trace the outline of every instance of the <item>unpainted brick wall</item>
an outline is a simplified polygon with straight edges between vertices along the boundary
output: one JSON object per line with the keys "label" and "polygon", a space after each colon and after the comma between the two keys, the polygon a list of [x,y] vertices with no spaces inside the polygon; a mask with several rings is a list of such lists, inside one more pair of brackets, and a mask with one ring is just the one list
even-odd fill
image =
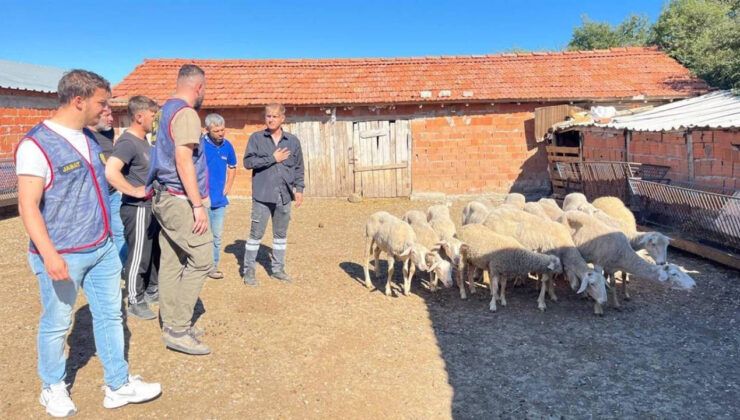
{"label": "unpainted brick wall", "polygon": [[[412,188],[414,193],[437,192],[452,194],[466,194],[516,191],[548,193],[550,186],[544,146],[534,141],[534,105],[498,104],[473,104],[453,106],[426,105],[421,108],[417,105],[385,107],[337,107],[336,118],[347,120],[410,120],[412,136]],[[238,167],[232,195],[251,195],[251,171],[245,170],[241,162],[250,134],[264,128],[262,109],[258,108],[200,110],[202,120],[209,112],[217,112],[225,118],[227,131],[226,136],[233,144],[237,155]],[[286,112],[288,121],[309,120],[326,121],[329,117],[325,108],[288,108]],[[113,114],[120,116],[124,110],[116,110]]]}
{"label": "unpainted brick wall", "polygon": [[[740,132],[736,130],[697,130],[692,133],[693,147],[694,183],[717,186],[733,189],[740,189]],[[668,178],[678,181],[690,181],[689,156],[686,137],[683,132],[632,132],[630,147],[630,159],[635,162],[669,166]],[[583,148],[584,160],[590,161],[601,160],[625,161],[624,151],[625,139],[622,133],[608,133],[597,131],[591,132],[583,131]]]}
{"label": "unpainted brick wall", "polygon": [[15,148],[24,135],[35,125],[44,120],[50,118],[54,111],[43,109],[9,108],[0,108],[0,158],[11,157],[13,156]]}

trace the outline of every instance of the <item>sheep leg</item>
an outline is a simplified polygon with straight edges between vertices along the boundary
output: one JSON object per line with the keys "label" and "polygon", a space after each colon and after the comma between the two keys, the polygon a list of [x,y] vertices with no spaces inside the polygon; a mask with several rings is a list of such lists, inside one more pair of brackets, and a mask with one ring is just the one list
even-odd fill
{"label": "sheep leg", "polygon": [[540,293],[537,300],[538,304],[538,308],[542,311],[546,310],[545,295],[547,287],[547,281],[549,277],[549,275],[545,274],[543,274],[541,280],[541,284]]}
{"label": "sheep leg", "polygon": [[500,280],[501,285],[500,286],[499,298],[501,306],[505,307],[506,305],[507,307],[507,302],[505,296],[505,292],[507,283],[507,279],[504,275]]}
{"label": "sheep leg", "polygon": [[602,305],[597,302],[595,302],[594,307],[594,314],[601,316],[604,314]]}
{"label": "sheep leg", "polygon": [[617,289],[616,284],[616,279],[615,274],[616,273],[612,272],[611,273],[607,273],[607,280],[608,280],[611,287],[612,294],[613,300],[613,307],[619,310],[620,306],[618,299]]}
{"label": "sheep leg", "polygon": [[465,264],[465,263],[462,257],[460,260],[460,265],[457,274],[457,284],[460,292],[460,296],[462,300],[468,299],[467,298],[463,278],[464,274],[466,278],[470,273],[470,266]]}
{"label": "sheep leg", "polygon": [[437,285],[438,279],[435,272],[433,271],[431,271],[429,275],[430,275],[430,289],[433,293],[434,292],[437,290]]}
{"label": "sheep leg", "polygon": [[391,284],[393,276],[394,270],[394,265],[395,259],[391,256],[387,259],[388,267],[388,272],[387,279],[385,287],[385,295],[390,296],[391,294]]}
{"label": "sheep leg", "polygon": [[[475,274],[477,271],[477,269],[475,269],[472,276],[469,274],[467,278],[471,295],[476,294],[476,289]],[[485,273],[483,273],[482,277],[484,278],[485,277]]]}
{"label": "sheep leg", "polygon": [[550,277],[547,282],[548,286],[548,295],[552,301],[557,301],[558,299],[555,293],[554,285],[555,279],[554,277]]}
{"label": "sheep leg", "polygon": [[[373,253],[373,239],[367,236],[366,240],[364,268],[364,274],[365,286],[368,288],[372,288],[372,283],[370,279],[369,268],[370,258]],[[378,270],[377,255],[380,251],[376,249],[375,253],[376,257],[375,262],[375,266],[374,268],[377,277]]]}
{"label": "sheep leg", "polygon": [[497,310],[496,304],[499,280],[499,276],[491,270],[489,268],[490,285],[491,297],[491,301],[489,305],[489,310],[493,312]]}
{"label": "sheep leg", "polygon": [[415,264],[409,260],[405,263],[407,264],[406,275],[404,279],[404,285],[403,287],[404,295],[408,296],[410,291],[411,283],[415,270]]}
{"label": "sheep leg", "polygon": [[624,297],[625,300],[630,300],[631,298],[628,291],[629,276],[628,273],[627,273],[623,271],[622,274],[622,285]]}

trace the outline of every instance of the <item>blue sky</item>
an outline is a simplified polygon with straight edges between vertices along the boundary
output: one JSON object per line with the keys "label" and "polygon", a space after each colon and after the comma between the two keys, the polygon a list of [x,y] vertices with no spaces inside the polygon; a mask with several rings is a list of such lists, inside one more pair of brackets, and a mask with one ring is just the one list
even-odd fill
{"label": "blue sky", "polygon": [[513,48],[532,49],[561,49],[568,43],[574,26],[578,26],[582,13],[594,20],[618,23],[631,13],[646,14],[654,22],[663,6],[663,0],[579,1],[566,0],[476,1],[411,0],[381,1],[289,1],[145,1],[3,0],[3,12],[0,21],[0,58],[10,60],[66,68],[83,68],[97,72],[116,84],[146,58],[288,58],[385,57],[498,53]]}

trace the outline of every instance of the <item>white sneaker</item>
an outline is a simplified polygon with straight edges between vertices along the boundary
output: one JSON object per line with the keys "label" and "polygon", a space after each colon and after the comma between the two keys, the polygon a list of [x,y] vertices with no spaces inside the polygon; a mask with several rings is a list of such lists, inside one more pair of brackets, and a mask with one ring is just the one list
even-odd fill
{"label": "white sneaker", "polygon": [[130,403],[140,403],[151,400],[161,394],[161,385],[158,383],[147,383],[141,380],[140,376],[136,375],[129,375],[129,382],[118,389],[114,391],[108,386],[102,386],[105,391],[105,396],[103,402],[104,407],[110,409],[120,407]]}
{"label": "white sneaker", "polygon": [[61,418],[71,416],[76,414],[77,410],[69,395],[67,388],[67,384],[63,381],[52,385],[48,388],[43,389],[40,395],[39,400],[40,404],[46,408],[46,412],[53,417]]}

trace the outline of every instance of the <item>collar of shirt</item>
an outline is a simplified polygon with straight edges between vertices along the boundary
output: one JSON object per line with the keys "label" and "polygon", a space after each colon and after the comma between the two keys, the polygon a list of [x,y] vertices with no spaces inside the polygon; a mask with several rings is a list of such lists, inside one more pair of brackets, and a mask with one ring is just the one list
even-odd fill
{"label": "collar of shirt", "polygon": [[[270,138],[272,141],[272,135],[270,131],[266,128],[264,131],[264,136]],[[278,140],[278,145],[281,141],[286,140],[287,140],[287,135],[286,137],[285,132],[283,129],[282,134],[282,135],[279,141]],[[273,143],[274,145],[274,140]]]}
{"label": "collar of shirt", "polygon": [[219,144],[218,144],[211,139],[208,133],[204,133],[206,134],[203,134],[203,138],[209,143],[215,147],[219,148],[223,146],[225,143],[226,139],[224,137],[224,140]]}

